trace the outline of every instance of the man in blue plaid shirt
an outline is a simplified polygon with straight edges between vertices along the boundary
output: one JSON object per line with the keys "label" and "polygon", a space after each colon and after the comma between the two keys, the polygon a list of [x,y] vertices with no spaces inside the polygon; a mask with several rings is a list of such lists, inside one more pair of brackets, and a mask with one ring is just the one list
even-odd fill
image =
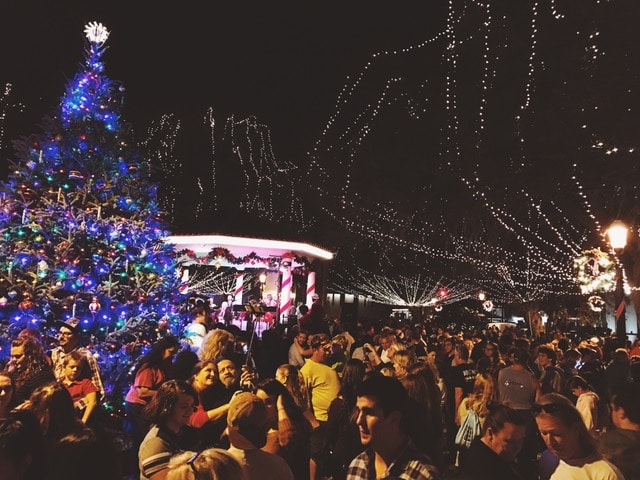
{"label": "man in blue plaid shirt", "polygon": [[356,391],[357,399],[356,406],[358,410],[357,424],[359,428],[361,443],[367,449],[351,462],[347,472],[347,480],[399,479],[406,480],[427,480],[440,478],[436,468],[432,465],[428,456],[416,449],[407,433],[407,425],[411,420],[407,415],[409,402],[408,395],[402,384],[397,379],[380,375],[376,375],[365,380]]}

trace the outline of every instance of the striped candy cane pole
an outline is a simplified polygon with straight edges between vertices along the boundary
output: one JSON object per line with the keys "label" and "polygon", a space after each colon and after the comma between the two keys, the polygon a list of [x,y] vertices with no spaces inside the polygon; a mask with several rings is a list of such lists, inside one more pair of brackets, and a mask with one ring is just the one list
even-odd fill
{"label": "striped candy cane pole", "polygon": [[292,281],[292,275],[291,271],[289,267],[285,267],[282,271],[282,277],[280,295],[280,300],[279,313],[278,317],[282,322],[282,317],[287,315],[292,303],[291,297]]}
{"label": "striped candy cane pole", "polygon": [[236,281],[234,293],[234,303],[237,304],[242,304],[243,286],[243,281],[244,277],[243,273],[236,273]]}
{"label": "striped candy cane pole", "polygon": [[308,274],[307,278],[306,301],[306,305],[310,308],[313,303],[313,295],[315,294],[316,272],[311,272],[311,270]]}

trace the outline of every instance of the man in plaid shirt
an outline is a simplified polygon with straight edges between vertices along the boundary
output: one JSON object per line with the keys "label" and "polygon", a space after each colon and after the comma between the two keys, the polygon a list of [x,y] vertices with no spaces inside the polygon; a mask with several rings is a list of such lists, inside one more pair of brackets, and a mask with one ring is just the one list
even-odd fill
{"label": "man in plaid shirt", "polygon": [[88,349],[79,346],[81,326],[78,318],[70,318],[69,320],[56,322],[59,327],[59,346],[55,348],[51,351],[51,355],[54,373],[57,380],[64,379],[64,358],[71,352],[76,351],[80,353],[85,357],[91,373],[91,381],[98,390],[99,394],[98,399],[104,397],[104,389],[100,374],[99,367],[95,358]]}
{"label": "man in plaid shirt", "polygon": [[411,421],[407,414],[409,403],[408,395],[402,384],[397,379],[380,375],[376,375],[365,380],[356,391],[358,415],[356,422],[359,428],[361,444],[367,449],[352,461],[347,471],[347,480],[393,479],[412,480],[428,480],[440,478],[436,468],[431,464],[428,456],[416,449],[407,433],[407,425]]}

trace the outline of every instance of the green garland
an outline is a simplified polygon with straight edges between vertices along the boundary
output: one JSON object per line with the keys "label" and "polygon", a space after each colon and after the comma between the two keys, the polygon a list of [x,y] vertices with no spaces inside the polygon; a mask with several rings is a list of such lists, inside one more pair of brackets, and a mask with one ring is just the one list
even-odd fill
{"label": "green garland", "polygon": [[583,251],[581,256],[577,257],[574,261],[574,268],[576,272],[576,281],[580,287],[582,294],[588,294],[600,291],[610,291],[615,287],[616,273],[616,268],[615,263],[606,252],[596,249]]}

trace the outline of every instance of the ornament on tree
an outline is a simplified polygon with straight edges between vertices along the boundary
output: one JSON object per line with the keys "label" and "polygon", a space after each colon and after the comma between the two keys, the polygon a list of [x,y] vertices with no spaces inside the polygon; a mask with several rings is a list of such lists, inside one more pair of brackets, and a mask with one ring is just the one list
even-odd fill
{"label": "ornament on tree", "polygon": [[23,295],[23,300],[19,303],[18,307],[20,311],[25,312],[32,310],[35,306],[35,304],[33,300],[33,295],[29,292],[25,292]]}
{"label": "ornament on tree", "polygon": [[90,304],[89,305],[89,310],[94,318],[95,320],[95,316],[100,309],[101,305],[97,296],[94,295]]}
{"label": "ornament on tree", "polygon": [[2,296],[1,298],[0,296],[0,307],[5,307],[8,303],[8,299],[6,297]]}

